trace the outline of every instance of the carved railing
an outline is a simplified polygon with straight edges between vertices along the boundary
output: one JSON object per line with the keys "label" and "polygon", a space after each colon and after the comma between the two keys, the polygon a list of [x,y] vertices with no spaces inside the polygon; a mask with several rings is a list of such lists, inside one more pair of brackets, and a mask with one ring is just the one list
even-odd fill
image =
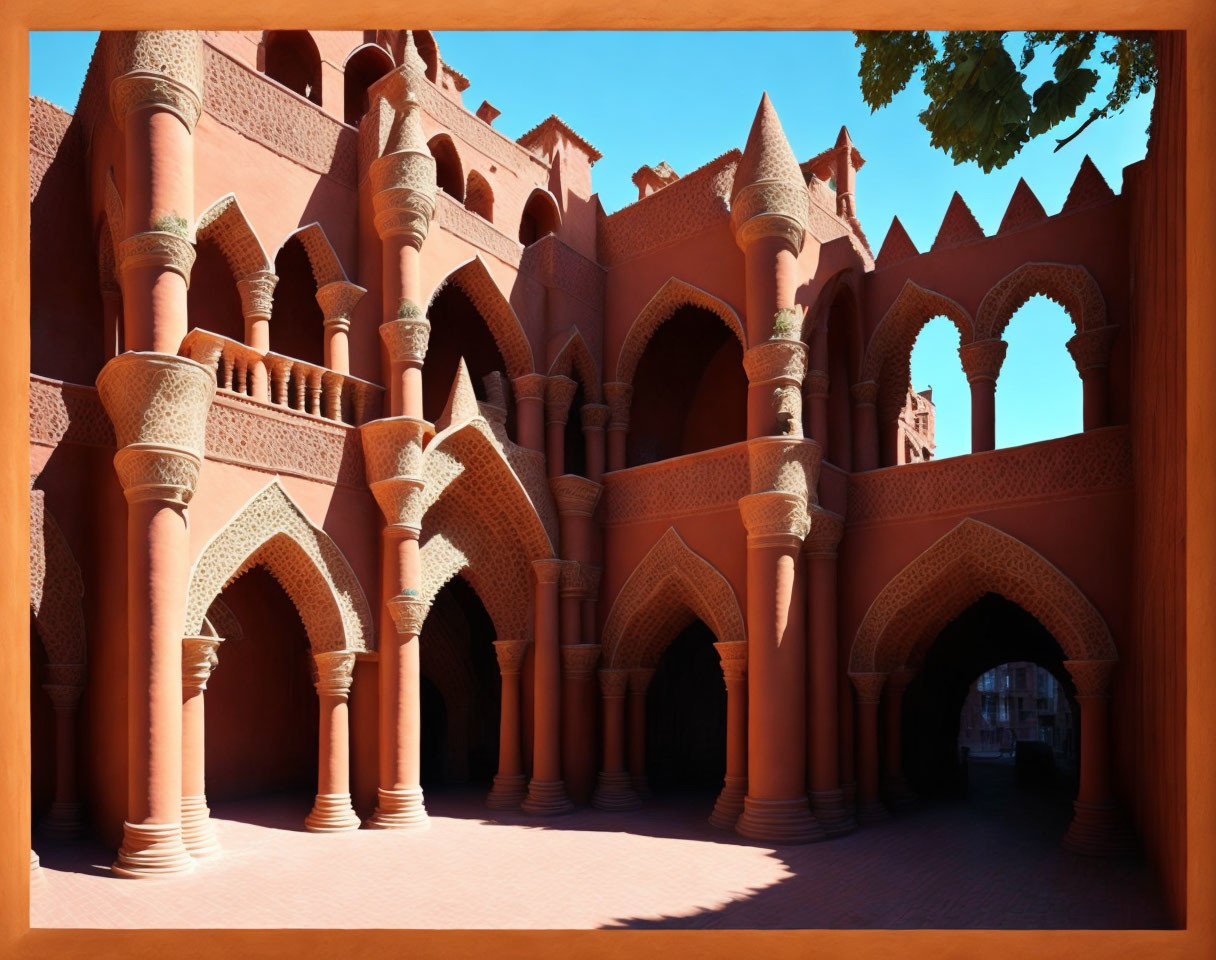
{"label": "carved railing", "polygon": [[[196,328],[183,341],[180,353],[209,367],[216,373],[217,389],[222,392],[256,400],[262,399],[274,406],[338,422],[359,425],[380,415],[384,389],[376,384],[311,363],[272,352],[262,353],[238,341]],[[268,383],[268,396],[259,399],[255,392],[255,373],[263,367]]]}
{"label": "carved railing", "polygon": [[749,456],[747,442],[741,442],[608,473],[604,479],[604,518],[606,524],[623,524],[726,509],[737,509],[738,500],[750,492]]}

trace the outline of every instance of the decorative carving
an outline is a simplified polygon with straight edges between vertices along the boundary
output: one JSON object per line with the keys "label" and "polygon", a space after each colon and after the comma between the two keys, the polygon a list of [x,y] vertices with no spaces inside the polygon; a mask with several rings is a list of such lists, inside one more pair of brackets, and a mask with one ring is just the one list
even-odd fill
{"label": "decorative carving", "polygon": [[348,281],[335,281],[317,288],[316,299],[322,310],[326,326],[340,326],[347,330],[355,307],[367,291],[363,288]]}
{"label": "decorative carving", "polygon": [[392,362],[411,362],[417,364],[423,363],[428,346],[431,324],[424,318],[394,320],[381,324],[379,330],[381,339]]}
{"label": "decorative carving", "polygon": [[594,513],[603,489],[602,485],[581,476],[569,474],[549,479],[549,483],[560,517],[591,517]]}
{"label": "decorative carving", "polygon": [[630,411],[633,389],[631,383],[617,382],[604,383],[604,390],[608,403],[610,413],[608,429],[625,431],[629,428]]}
{"label": "decorative carving", "polygon": [[750,384],[778,381],[800,386],[807,370],[808,350],[807,345],[797,340],[781,339],[772,339],[749,348],[744,352],[743,363]]}
{"label": "decorative carving", "polygon": [[749,545],[786,545],[792,542],[799,544],[810,528],[810,519],[807,513],[805,499],[793,493],[770,491],[751,494],[740,499],[739,506],[743,522],[747,530]]}
{"label": "decorative carving", "polygon": [[815,497],[822,463],[822,449],[816,441],[803,438],[759,437],[747,442],[749,461],[750,489],[753,494],[768,491],[783,491],[800,497],[804,502]]}
{"label": "decorative carving", "polygon": [[508,376],[518,384],[518,379],[535,372],[532,350],[519,318],[493,278],[481,257],[477,256],[456,268],[437,285],[428,303],[432,303],[441,290],[450,283],[459,287],[473,304],[490,330],[506,364]]}
{"label": "decorative carving", "polygon": [[118,263],[120,274],[131,268],[154,266],[164,267],[182,276],[188,288],[192,268],[196,258],[195,248],[188,240],[171,233],[155,230],[151,230],[126,237],[118,246]]}
{"label": "decorative carving", "polygon": [[187,636],[183,638],[182,657],[182,676],[184,689],[204,691],[212,671],[218,664],[218,648],[223,638],[204,636]]}
{"label": "decorative carving", "polygon": [[830,384],[829,375],[825,372],[817,370],[809,370],[804,379],[804,393],[808,398],[817,399],[826,399],[829,394]]}
{"label": "decorative carving", "polygon": [[590,679],[595,672],[600,660],[601,648],[599,644],[567,644],[560,647],[563,676],[573,680],[583,680]]}
{"label": "decorative carving", "polygon": [[53,708],[57,713],[73,713],[77,708],[84,689],[83,684],[64,685],[49,683],[41,685],[52,704]]}
{"label": "decorative carving", "polygon": [[721,666],[728,691],[733,683],[743,680],[746,676],[747,666],[748,645],[746,641],[714,642],[714,647],[719,652]]}
{"label": "decorative carving", "polygon": [[637,467],[605,477],[604,523],[609,524],[635,523],[651,520],[669,520],[679,516],[716,510],[734,510],[739,499],[751,492],[749,444],[743,442]]}
{"label": "decorative carving", "polygon": [[403,637],[408,638],[420,636],[430,606],[417,596],[399,594],[386,602],[398,634]]}
{"label": "decorative carving", "polygon": [[857,673],[850,672],[849,676],[855,688],[857,703],[862,704],[871,704],[875,705],[880,702],[882,689],[888,675],[879,672]]}
{"label": "decorative carving", "polygon": [[356,659],[354,652],[346,651],[314,652],[313,659],[316,671],[315,685],[319,696],[326,697],[333,697],[344,700],[348,697],[353,678],[353,670]]}
{"label": "decorative carving", "polygon": [[844,517],[816,505],[811,507],[811,527],[805,541],[805,549],[808,556],[814,558],[836,558],[837,549],[844,532]]}
{"label": "decorative carving", "polygon": [[1106,308],[1101,291],[1093,277],[1083,265],[1035,262],[1022,265],[994,285],[982,299],[976,318],[975,327],[977,339],[998,339],[1012,317],[1033,295],[1040,294],[1060,305],[1070,316],[1078,332],[1090,331],[1107,325]]}
{"label": "decorative carving", "polygon": [[1114,660],[1065,660],[1064,665],[1074,682],[1077,698],[1109,699],[1111,693],[1111,678],[1118,661]]}
{"label": "decorative carving", "polygon": [[969,383],[982,379],[996,381],[1007,352],[1008,343],[998,339],[983,339],[959,346],[958,350],[963,369]]}
{"label": "decorative carving", "polygon": [[856,405],[863,406],[868,405],[872,406],[876,403],[878,391],[878,383],[872,380],[859,382],[855,384],[850,388],[850,393]]}
{"label": "decorative carving", "polygon": [[547,422],[565,424],[568,419],[570,405],[578,386],[577,382],[565,376],[552,376],[547,379],[545,407]]}
{"label": "decorative carving", "polygon": [[[84,592],[83,579],[70,547],[60,528],[45,506],[45,492],[31,487],[30,502],[29,602],[39,637],[51,665],[83,665],[86,657],[85,627],[81,601]],[[83,684],[83,666],[80,666],[80,683]],[[66,679],[56,679],[54,683],[67,683]]]}
{"label": "decorative carving", "polygon": [[494,645],[501,676],[518,676],[521,671],[523,660],[530,642],[529,640],[495,640]]}
{"label": "decorative carving", "polygon": [[365,470],[369,482],[373,484],[396,477],[421,477],[424,441],[433,428],[426,420],[409,417],[391,417],[368,422],[360,426],[365,462]]}
{"label": "decorative carving", "polygon": [[1106,368],[1109,364],[1110,354],[1119,331],[1117,326],[1110,325],[1092,328],[1079,332],[1067,341],[1066,346],[1073,358],[1080,375],[1084,378],[1088,371]]}
{"label": "decorative carving", "polygon": [[592,566],[584,563],[580,564],[582,587],[582,595],[584,600],[595,602],[599,595],[599,589],[603,571],[602,567]]}
{"label": "decorative carving", "polygon": [[737,242],[744,250],[754,239],[765,236],[785,237],[796,254],[800,252],[806,230],[809,200],[806,183],[774,109],[766,93],[762,98],[737,170],[732,189],[730,222]]}
{"label": "decorative carving", "polygon": [[243,315],[247,318],[270,318],[273,306],[273,294],[279,278],[272,271],[260,271],[242,277],[236,284],[241,299]]}
{"label": "decorative carving", "polygon": [[540,559],[532,561],[532,567],[537,584],[559,584],[564,566],[564,561],[556,559]]}
{"label": "decorative carving", "polygon": [[548,372],[550,378],[559,376],[570,377],[575,374],[584,387],[586,404],[599,404],[602,398],[602,391],[595,361],[580,331],[575,327],[566,343],[559,352]]}
{"label": "decorative carving", "polygon": [[610,406],[603,404],[586,403],[582,406],[580,412],[580,421],[584,431],[603,430],[608,423],[610,414]]}
{"label": "decorative carving", "polygon": [[201,35],[192,31],[120,31],[107,35],[108,72],[113,78],[110,88],[111,110],[120,129],[132,111],[147,106],[161,107],[177,115],[192,132],[201,113],[201,92],[203,88],[202,51]]}
{"label": "decorative carving", "polygon": [[582,586],[580,571],[580,564],[574,560],[562,560],[563,565],[560,580],[560,592],[562,596],[581,596]]}
{"label": "decorative carving", "polygon": [[601,694],[605,699],[622,699],[627,695],[630,670],[624,669],[601,669],[597,671],[599,679]]}
{"label": "decorative carving", "polygon": [[[196,225],[195,234],[197,243],[209,240],[215,243],[225,258],[234,276],[239,278],[261,275],[273,276],[273,267],[262,245],[235,196],[230,193],[219,199],[201,215]],[[267,306],[266,315],[270,312]]]}

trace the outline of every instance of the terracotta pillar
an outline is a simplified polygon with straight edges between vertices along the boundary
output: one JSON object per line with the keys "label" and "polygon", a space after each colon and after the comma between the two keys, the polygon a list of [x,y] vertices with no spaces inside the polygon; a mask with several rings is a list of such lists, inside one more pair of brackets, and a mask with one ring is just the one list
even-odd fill
{"label": "terracotta pillar", "polygon": [[523,772],[521,749],[522,740],[520,686],[522,660],[528,646],[528,640],[499,640],[494,642],[501,678],[501,706],[499,728],[499,766],[486,801],[487,806],[494,809],[518,809],[526,795],[526,778]]}
{"label": "terracotta pillar", "polygon": [[574,809],[567,795],[561,768],[561,670],[559,634],[558,592],[562,561],[554,559],[533,561],[535,580],[534,619],[534,724],[533,772],[527,796],[520,807],[527,813],[539,815],[556,815],[570,812]]}
{"label": "terracotta pillar", "polygon": [[221,637],[193,636],[182,639],[182,782],[181,817],[183,843],[193,857],[202,858],[217,854],[220,850],[206,800],[205,781],[205,728],[204,695],[207,681],[218,661],[217,652]]}
{"label": "terracotta pillar", "polygon": [[902,698],[907,686],[915,676],[915,670],[905,668],[891,673],[887,679],[884,711],[886,744],[882,791],[890,805],[896,808],[908,805],[916,799],[903,774],[902,742]]}
{"label": "terracotta pillar", "polygon": [[581,636],[583,644],[596,642],[596,608],[598,600],[602,568],[583,564],[581,568],[581,579],[584,592],[581,601],[581,617],[582,629]]}
{"label": "terracotta pillar", "polygon": [[[279,278],[270,271],[258,271],[238,280],[237,287],[240,294],[245,325],[245,344],[262,355],[270,351],[270,321],[273,303],[273,293]],[[265,360],[259,358],[249,372],[249,397],[264,402],[270,401],[269,377]]]}
{"label": "terracotta pillar", "polygon": [[595,700],[594,677],[600,656],[600,645],[593,643],[581,644],[562,645],[561,650],[563,684],[562,769],[570,798],[575,804],[585,805],[590,801],[595,777]]}
{"label": "terracotta pillar", "polygon": [[733,829],[743,811],[747,787],[747,641],[715,642],[715,647],[719,653],[727,694],[727,722],[725,752],[725,771],[724,784],[709,818],[710,825],[724,829]]}
{"label": "terracotta pillar", "polygon": [[333,281],[318,288],[316,298],[324,316],[324,366],[339,374],[348,375],[350,371],[348,338],[351,320],[355,307],[366,292],[365,288],[346,281]]}
{"label": "terracotta pillar", "polygon": [[628,721],[629,743],[629,761],[631,781],[635,791],[639,796],[645,798],[652,795],[648,783],[646,759],[646,716],[647,692],[655,670],[651,668],[636,668],[629,671],[629,717]]}
{"label": "terracotta pillar", "polygon": [[808,416],[809,436],[820,444],[823,449],[827,450],[829,425],[828,404],[830,382],[827,372],[812,368],[806,375],[804,389],[809,407]]}
{"label": "terracotta pillar", "polygon": [[607,405],[587,403],[582,406],[580,413],[585,445],[587,478],[601,484],[606,462],[605,437],[605,427],[610,417],[610,409]]}
{"label": "terracotta pillar", "polygon": [[113,461],[127,500],[127,664],[128,806],[123,842],[112,870],[122,877],[148,876],[189,869],[192,863],[181,837],[182,649],[189,564],[189,541],[186,507],[195,489],[203,453],[207,413],[216,388],[212,370],[192,360],[174,355],[128,352],[109,360],[97,379],[98,394],[114,426],[117,450]]}
{"label": "terracotta pillar", "polygon": [[1088,431],[1106,426],[1109,422],[1109,359],[1119,328],[1113,324],[1076,333],[1066,344],[1075,362],[1083,383],[1083,429]]}
{"label": "terracotta pillar", "polygon": [[339,832],[358,829],[360,822],[352,807],[349,789],[349,733],[348,700],[356,654],[349,651],[316,652],[313,656],[316,669],[316,688],[319,700],[319,742],[318,791],[313,808],[305,821],[306,828],[313,832]]}
{"label": "terracotta pillar", "polygon": [[877,410],[876,404],[878,388],[876,381],[863,381],[852,386],[851,393],[854,402],[853,459],[855,472],[862,472],[879,468],[879,444]]}
{"label": "terracotta pillar", "polygon": [[878,708],[886,675],[882,673],[856,673],[851,675],[856,694],[857,714],[856,742],[857,752],[857,789],[858,821],[863,825],[868,825],[886,820],[890,817],[879,796]]}
{"label": "terracotta pillar", "polygon": [[896,413],[886,420],[883,415],[879,417],[880,451],[880,461],[882,466],[891,466],[898,465],[904,462],[903,454],[903,432]]}
{"label": "terracotta pillar", "polygon": [[995,449],[995,393],[997,380],[1007,351],[1007,343],[999,339],[986,339],[959,346],[959,355],[971,389],[971,422],[972,452],[979,452]]}
{"label": "terracotta pillar", "polygon": [[565,473],[564,460],[564,438],[571,402],[579,385],[570,378],[563,376],[547,377],[545,403],[547,475],[551,478],[558,477]]}
{"label": "terracotta pillar", "polygon": [[607,429],[607,469],[609,472],[626,468],[626,442],[629,425],[631,404],[633,388],[631,384],[622,382],[608,382],[603,385],[604,392],[609,408],[609,419]]}
{"label": "terracotta pillar", "polygon": [[851,832],[856,826],[853,816],[844,803],[840,782],[838,755],[839,739],[837,638],[837,548],[844,531],[844,518],[816,506],[811,509],[811,528],[805,542],[808,579],[807,599],[808,647],[808,783],[812,812],[829,837]]}
{"label": "terracotta pillar", "polygon": [[749,348],[744,355],[744,366],[749,382],[748,437],[773,436],[801,437],[803,433],[802,412],[802,382],[806,374],[807,350],[806,345],[793,339],[773,338]]}
{"label": "terracotta pillar", "polygon": [[561,553],[565,559],[586,563],[594,562],[594,514],[603,489],[601,484],[576,475],[568,474],[550,479],[550,485],[557,506],[559,518]]}
{"label": "terracotta pillar", "polygon": [[545,403],[546,377],[540,374],[532,373],[512,379],[515,400],[517,441],[520,446],[541,452],[545,451]]}
{"label": "terracotta pillar", "polygon": [[559,639],[562,647],[579,643],[582,625],[581,604],[583,589],[580,574],[580,565],[577,561],[568,559],[563,562],[559,588]]}
{"label": "terracotta pillar", "polygon": [[1079,709],[1081,739],[1079,765],[1079,786],[1072,819],[1064,839],[1065,848],[1075,853],[1093,856],[1118,856],[1132,853],[1135,848],[1134,838],[1114,798],[1112,790],[1110,728],[1111,677],[1117,661],[1065,661],[1064,665],[1074,682]]}
{"label": "terracotta pillar", "polygon": [[625,741],[625,703],[630,671],[622,669],[600,669],[599,677],[603,708],[603,768],[598,777],[591,805],[604,810],[634,810],[642,804],[633,786],[631,777],[626,766]]}
{"label": "terracotta pillar", "polygon": [[39,824],[39,832],[47,836],[66,839],[78,837],[83,831],[83,809],[79,799],[77,784],[77,761],[76,730],[79,701],[84,689],[85,669],[84,664],[47,664],[43,689],[51,700],[55,714],[55,795],[51,808]]}

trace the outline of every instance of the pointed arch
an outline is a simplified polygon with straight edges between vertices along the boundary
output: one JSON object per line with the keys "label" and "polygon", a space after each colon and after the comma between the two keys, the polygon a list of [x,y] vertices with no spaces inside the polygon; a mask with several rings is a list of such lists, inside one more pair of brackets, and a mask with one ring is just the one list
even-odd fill
{"label": "pointed arch", "polygon": [[490,223],[494,223],[494,195],[492,187],[486,177],[476,170],[470,170],[468,174],[465,195],[465,205],[467,210],[480,216]]}
{"label": "pointed arch", "polygon": [[394,68],[391,55],[379,44],[366,42],[353,49],[342,65],[343,79],[344,120],[348,125],[357,127],[369,108],[368,88]]}
{"label": "pointed arch", "polygon": [[519,242],[526,247],[547,235],[556,232],[560,229],[562,221],[560,206],[552,193],[543,187],[535,187],[528,196],[522,212],[519,233]]}
{"label": "pointed arch", "polygon": [[987,593],[996,593],[1032,614],[1054,637],[1069,660],[1116,660],[1118,654],[1106,623],[1092,603],[1066,575],[1026,543],[988,524],[969,518],[962,521],[900,571],[874,599],[857,630],[849,662],[850,673],[886,672],[917,664],[928,646],[948,623]]}
{"label": "pointed arch", "polygon": [[259,272],[273,272],[273,267],[257,235],[234,194],[230,193],[215,201],[199,218],[195,228],[196,238],[199,243],[209,239],[214,242],[228,263],[234,278],[239,280]]}
{"label": "pointed arch", "polygon": [[84,589],[81,573],[65,535],[46,507],[44,490],[30,488],[30,503],[29,604],[49,665],[83,665],[86,661],[86,644],[82,600]]}
{"label": "pointed arch", "polygon": [[618,356],[615,381],[631,384],[639,361],[654,333],[682,306],[700,307],[718,316],[739,341],[744,350],[748,347],[743,325],[736,311],[727,303],[704,290],[671,276],[661,287],[636,317],[627,334]]}
{"label": "pointed arch", "polygon": [[260,67],[267,76],[318,106],[322,104],[322,59],[316,43],[309,30],[269,30],[264,32],[259,52]]}
{"label": "pointed arch", "polygon": [[1079,333],[1105,326],[1107,322],[1105,302],[1098,284],[1083,265],[1036,262],[1024,264],[1007,275],[990,289],[981,302],[976,321],[976,339],[999,339],[1010,319],[1031,297],[1041,294],[1061,306],[1068,314]]}
{"label": "pointed arch", "polygon": [[451,198],[461,204],[465,201],[464,165],[458,148],[454,140],[449,134],[440,132],[434,135],[427,141],[427,148],[436,162],[436,179],[438,188],[442,190]]}
{"label": "pointed arch", "polygon": [[532,349],[517,315],[493,278],[481,256],[477,255],[457,267],[438,283],[428,299],[428,308],[447,284],[453,284],[463,291],[483,318],[506,364],[509,378],[513,380],[535,371]]}
{"label": "pointed arch", "polygon": [[250,568],[262,563],[281,584],[299,612],[314,652],[339,650],[366,651],[374,640],[370,607],[355,574],[339,548],[325,532],[313,524],[276,479],[260,491],[211,538],[192,568],[187,597],[186,634],[200,635],[206,613],[222,590]]}
{"label": "pointed arch", "polygon": [[322,226],[317,221],[295,229],[285,240],[283,246],[293,239],[299,239],[308,257],[317,288],[333,282],[348,280],[347,275]]}
{"label": "pointed arch", "polygon": [[581,381],[586,395],[587,402],[598,404],[602,403],[602,390],[596,366],[586,342],[576,325],[567,340],[555,358],[548,371],[548,377],[559,376],[571,377],[572,373]]}
{"label": "pointed arch", "polygon": [[603,634],[603,663],[608,668],[654,667],[671,638],[695,619],[700,619],[713,631],[720,642],[746,641],[746,633],[737,598],[729,582],[713,565],[688,547],[673,527],[669,527],[633,571],[618,594],[606,621]]}

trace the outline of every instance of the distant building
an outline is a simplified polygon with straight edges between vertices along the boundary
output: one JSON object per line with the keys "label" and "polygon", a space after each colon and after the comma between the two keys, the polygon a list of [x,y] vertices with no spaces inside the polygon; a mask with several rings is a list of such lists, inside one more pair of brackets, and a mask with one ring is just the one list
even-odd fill
{"label": "distant building", "polygon": [[1070,762],[1074,759],[1073,713],[1063,688],[1051,672],[1028,662],[1015,662],[1001,665],[982,674],[972,686],[965,701],[960,720],[959,744],[975,755],[1011,752],[1018,740],[1036,740],[1049,744],[1059,761]]}

